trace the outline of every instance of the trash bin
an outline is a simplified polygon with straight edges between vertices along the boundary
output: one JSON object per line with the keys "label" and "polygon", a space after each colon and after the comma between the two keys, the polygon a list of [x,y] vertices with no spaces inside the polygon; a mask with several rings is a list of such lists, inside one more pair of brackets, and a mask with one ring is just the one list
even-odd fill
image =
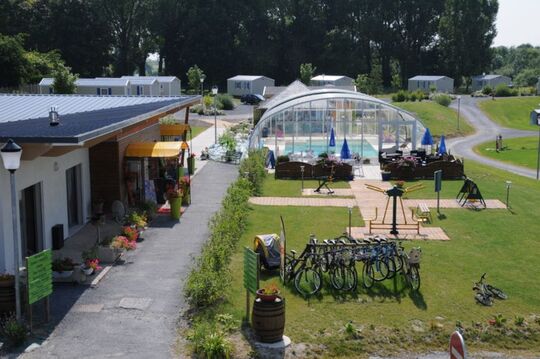
{"label": "trash bin", "polygon": [[391,172],[387,171],[381,171],[381,176],[383,181],[390,181],[391,179]]}

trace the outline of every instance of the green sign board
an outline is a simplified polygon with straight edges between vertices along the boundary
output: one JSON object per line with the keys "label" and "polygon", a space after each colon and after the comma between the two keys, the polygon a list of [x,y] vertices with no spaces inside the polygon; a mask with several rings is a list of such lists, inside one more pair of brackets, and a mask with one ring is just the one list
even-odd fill
{"label": "green sign board", "polygon": [[245,246],[244,255],[244,287],[250,292],[255,294],[259,287],[259,270],[260,266],[259,261],[259,255],[249,248]]}
{"label": "green sign board", "polygon": [[52,293],[52,257],[51,250],[49,249],[27,258],[28,290],[29,304],[34,303]]}

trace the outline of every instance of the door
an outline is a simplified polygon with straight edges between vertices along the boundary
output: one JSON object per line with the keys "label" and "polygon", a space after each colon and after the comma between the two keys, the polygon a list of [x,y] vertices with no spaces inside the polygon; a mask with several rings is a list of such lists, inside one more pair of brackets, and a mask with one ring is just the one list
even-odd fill
{"label": "door", "polygon": [[43,249],[42,211],[41,190],[41,184],[39,183],[21,190],[20,205],[21,245],[22,249],[21,258],[35,254]]}
{"label": "door", "polygon": [[82,203],[81,180],[81,164],[73,167],[66,170],[66,181],[67,199],[68,221],[68,225],[69,229],[77,226],[82,224]]}

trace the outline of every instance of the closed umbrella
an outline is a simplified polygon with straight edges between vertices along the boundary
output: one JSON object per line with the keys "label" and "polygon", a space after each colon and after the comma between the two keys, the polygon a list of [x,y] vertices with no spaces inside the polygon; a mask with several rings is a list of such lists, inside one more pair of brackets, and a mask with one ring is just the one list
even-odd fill
{"label": "closed umbrella", "polygon": [[426,130],[423,137],[421,141],[421,144],[425,146],[429,145],[433,145],[433,139],[431,134],[429,128],[426,128]]}
{"label": "closed umbrella", "polygon": [[350,150],[346,139],[345,137],[341,150],[341,159],[350,159],[351,157],[351,155]]}
{"label": "closed umbrella", "polygon": [[335,129],[331,128],[331,132],[330,136],[329,145],[330,147],[334,147],[336,146],[335,141],[335,135],[334,130]]}
{"label": "closed umbrella", "polygon": [[439,155],[446,154],[447,152],[445,141],[445,139],[444,135],[442,135],[440,141],[438,152]]}

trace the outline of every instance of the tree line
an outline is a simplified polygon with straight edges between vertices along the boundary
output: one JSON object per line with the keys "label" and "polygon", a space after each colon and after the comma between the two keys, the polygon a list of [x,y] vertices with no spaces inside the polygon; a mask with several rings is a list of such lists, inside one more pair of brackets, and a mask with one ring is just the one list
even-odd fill
{"label": "tree line", "polygon": [[[206,84],[223,83],[225,79],[236,74],[262,74],[276,79],[277,83],[285,84],[299,77],[300,64],[311,63],[318,73],[347,75],[354,78],[358,75],[380,79],[380,86],[387,88],[404,86],[409,77],[419,74],[443,74],[455,78],[457,86],[466,83],[470,76],[491,70],[494,52],[491,47],[496,31],[494,24],[498,9],[498,0],[226,0],[5,0],[0,3],[0,34],[11,38],[16,37],[25,51],[37,53],[56,53],[65,64],[82,77],[117,76],[136,73],[146,75],[149,53],[158,54],[157,73],[165,75],[175,75],[185,80],[187,69],[196,64],[203,69],[207,77]],[[0,69],[10,54],[0,48]],[[6,84],[5,78],[0,78],[0,86]]]}

